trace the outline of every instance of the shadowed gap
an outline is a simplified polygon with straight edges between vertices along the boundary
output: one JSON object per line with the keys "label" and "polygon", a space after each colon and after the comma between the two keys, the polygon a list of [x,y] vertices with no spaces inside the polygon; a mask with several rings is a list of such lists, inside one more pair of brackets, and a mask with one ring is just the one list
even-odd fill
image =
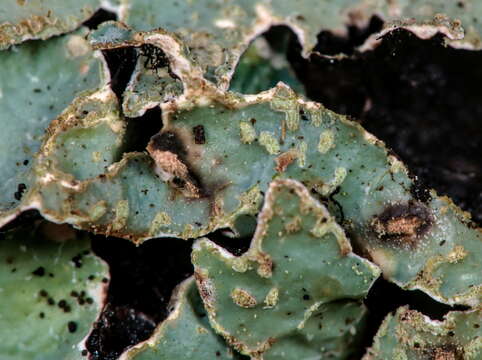
{"label": "shadowed gap", "polygon": [[105,9],[100,8],[87,20],[82,24],[87,27],[91,30],[95,30],[101,23],[112,20],[112,21],[116,21],[118,16],[114,13]]}
{"label": "shadowed gap", "polygon": [[152,239],[137,247],[131,242],[117,238],[106,238],[102,236],[95,236],[92,242],[93,251],[110,265],[111,281],[109,286],[107,303],[98,322],[94,325],[94,329],[87,341],[87,348],[90,353],[90,358],[96,360],[114,360],[127,348],[149,338],[157,325],[168,316],[169,311],[167,307],[173,288],[193,273],[193,269],[190,259],[192,242],[172,238]]}

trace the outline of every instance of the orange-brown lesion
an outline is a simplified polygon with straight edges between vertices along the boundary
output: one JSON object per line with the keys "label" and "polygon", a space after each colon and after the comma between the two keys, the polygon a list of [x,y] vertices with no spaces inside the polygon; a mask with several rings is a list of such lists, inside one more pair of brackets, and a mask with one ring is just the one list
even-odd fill
{"label": "orange-brown lesion", "polygon": [[418,241],[430,228],[433,221],[428,208],[423,204],[419,202],[415,202],[411,201],[406,204],[399,204],[388,206],[380,215],[375,216],[371,222],[371,226],[378,238],[386,241],[393,240],[396,242],[411,245],[416,245]]}

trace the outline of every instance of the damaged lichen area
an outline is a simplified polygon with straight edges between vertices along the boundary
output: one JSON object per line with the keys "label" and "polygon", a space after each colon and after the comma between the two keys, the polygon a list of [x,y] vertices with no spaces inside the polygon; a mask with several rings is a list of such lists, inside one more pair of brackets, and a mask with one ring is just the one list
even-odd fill
{"label": "damaged lichen area", "polygon": [[124,360],[132,359],[141,360],[174,359],[184,359],[188,360],[207,359],[235,360],[242,358],[237,353],[227,346],[223,339],[213,331],[209,324],[207,316],[193,278],[191,277],[183,282],[174,290],[169,307],[172,311],[165,320],[159,324],[152,336],[147,340],[138,344],[125,352],[119,359]]}
{"label": "damaged lichen area", "polygon": [[367,353],[362,360],[383,360],[387,359],[402,360],[408,359],[421,360],[474,360],[482,358],[482,318],[480,310],[461,312],[450,312],[445,316],[443,321],[432,320],[419,312],[403,307],[398,309],[396,313],[387,316],[377,333],[372,347],[368,349]]}
{"label": "damaged lichen area", "polygon": [[86,357],[85,341],[93,323],[99,315],[105,301],[109,276],[108,266],[99,258],[94,255],[90,248],[90,239],[88,235],[77,232],[67,225],[58,225],[48,222],[43,221],[3,233],[0,239],[0,337],[0,359],[11,360],[36,359],[40,360],[61,359],[81,359]]}
{"label": "damaged lichen area", "polygon": [[49,125],[72,101],[82,91],[99,86],[104,81],[101,69],[101,60],[96,57],[89,44],[85,39],[86,28],[68,35],[44,41],[33,41],[17,46],[13,49],[0,51],[0,62],[2,70],[0,74],[0,123],[2,127],[0,134],[0,217],[2,212],[14,209],[23,197],[31,188],[32,175],[31,171],[34,161],[34,156],[39,149],[44,137],[44,132]]}
{"label": "damaged lichen area", "polygon": [[245,0],[242,5],[233,0],[221,2],[215,0],[187,1],[166,0],[162,2],[155,2],[147,0],[122,0],[123,10],[120,15],[120,20],[138,31],[147,31],[161,27],[176,34],[189,47],[192,60],[201,65],[205,77],[226,89],[241,55],[256,37],[275,25],[287,25],[295,32],[301,43],[304,56],[308,56],[317,43],[317,35],[322,31],[329,31],[340,36],[347,36],[347,25],[365,28],[374,15],[386,22],[382,33],[370,37],[362,49],[370,48],[378,44],[380,35],[397,27],[407,28],[421,38],[429,38],[439,31],[447,36],[447,43],[456,47],[480,50],[482,25],[478,18],[482,12],[482,4],[476,0],[449,1],[441,0],[401,0],[397,1],[345,0],[334,1],[302,0],[294,2],[290,0]]}
{"label": "damaged lichen area", "polygon": [[14,1],[3,1],[0,13],[0,49],[8,48],[9,46],[33,39],[45,39],[72,31],[76,29],[99,9],[102,3],[109,4],[109,2],[98,0],[84,0],[80,1],[72,0],[65,0],[61,1],[51,0],[35,1],[27,0],[16,0]]}
{"label": "damaged lichen area", "polygon": [[[363,306],[354,301],[365,296],[380,272],[376,266],[351,252],[351,247],[341,228],[318,201],[311,197],[307,189],[299,182],[292,180],[277,180],[270,185],[263,208],[258,217],[258,224],[250,249],[240,257],[235,257],[209,240],[201,239],[194,244],[192,256],[197,284],[212,326],[235,349],[255,359],[276,359],[284,352],[303,358],[310,356],[324,357],[335,353],[342,358],[348,356],[351,343],[357,338],[359,324],[364,312]],[[324,348],[332,339],[334,329],[323,328],[334,323],[343,339]],[[323,315],[328,308],[332,313],[325,319]],[[343,312],[347,307],[352,309],[347,313]]]}

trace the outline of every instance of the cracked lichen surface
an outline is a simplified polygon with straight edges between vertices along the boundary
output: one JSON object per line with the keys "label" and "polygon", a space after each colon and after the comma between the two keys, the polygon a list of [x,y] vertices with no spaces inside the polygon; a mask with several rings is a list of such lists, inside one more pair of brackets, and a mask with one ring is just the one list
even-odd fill
{"label": "cracked lichen surface", "polygon": [[150,338],[125,352],[120,358],[120,360],[134,359],[139,360],[178,359],[194,360],[201,359],[218,359],[225,360],[242,358],[228,347],[220,336],[216,334],[210,326],[193,278],[189,278],[179,285],[173,294],[169,307],[173,309],[168,317],[162,321]]}
{"label": "cracked lichen surface", "polygon": [[109,274],[107,264],[91,253],[89,235],[79,234],[68,226],[42,222],[33,226],[28,226],[2,234],[0,241],[0,336],[0,359],[15,360],[33,359],[38,360],[67,359],[71,360],[85,358],[80,354],[85,348],[84,341],[104,304]]}
{"label": "cracked lichen surface", "polygon": [[[366,260],[352,253],[350,245],[341,228],[318,201],[311,197],[304,185],[292,180],[280,180],[272,183],[268,191],[263,209],[258,217],[258,225],[249,250],[240,257],[235,257],[207,239],[199,240],[194,246],[192,257],[198,287],[213,328],[238,350],[257,359],[275,358],[288,347],[284,342],[295,342],[300,349],[299,355],[315,353],[319,356],[324,343],[329,341],[329,334],[323,332],[316,337],[314,331],[324,326],[320,306],[337,300],[363,298],[379,274],[378,268]],[[346,320],[344,311],[335,312],[345,307],[332,306],[332,316],[342,323]],[[317,339],[311,342],[295,341],[296,336]]]}
{"label": "cracked lichen surface", "polygon": [[374,343],[362,360],[383,360],[387,359],[400,360],[406,360],[410,359],[419,360],[431,359],[436,360],[474,360],[482,358],[482,313],[478,310],[463,312],[449,312],[442,321],[433,320],[414,310],[409,310],[407,306],[398,309],[396,313],[388,315],[382,324],[375,338]]}
{"label": "cracked lichen surface", "polygon": [[[192,1],[183,1],[167,0],[159,3],[147,0],[122,0],[124,8],[119,19],[141,32],[161,27],[178,35],[188,45],[193,60],[201,65],[206,78],[218,82],[223,88],[227,87],[239,58],[253,39],[274,25],[287,25],[296,33],[302,45],[304,56],[308,55],[317,44],[317,35],[323,30],[330,31],[343,36],[347,36],[347,25],[365,27],[373,15],[381,17],[386,23],[387,28],[402,27],[408,28],[420,37],[425,38],[439,31],[447,35],[449,44],[458,47],[480,49],[481,24],[476,15],[482,13],[482,4],[477,0],[452,1],[436,0],[428,1],[424,0],[412,1],[405,0],[389,2],[382,0],[347,0],[335,1],[303,0],[294,2],[290,0],[248,0],[241,3],[231,0],[220,2],[214,0]],[[370,42],[377,42],[375,35]]]}
{"label": "cracked lichen surface", "polygon": [[94,0],[84,0],[80,1],[72,0],[14,0],[10,1],[2,1],[2,5],[0,9],[0,49],[32,39],[46,39],[53,36],[73,31],[77,28],[100,8],[101,3],[109,3],[108,1]]}
{"label": "cracked lichen surface", "polygon": [[[24,184],[26,188],[24,192],[30,191],[30,170],[34,161],[34,156],[39,149],[46,129],[49,125],[80,92],[99,85],[102,81],[100,59],[96,58],[85,38],[86,31],[82,30],[69,35],[44,41],[34,41],[23,44],[7,51],[0,51],[0,62],[4,71],[0,71],[0,121],[2,128],[0,135],[0,211],[6,211],[18,205],[21,194],[17,194],[19,184]],[[19,86],[22,90],[18,91]]]}

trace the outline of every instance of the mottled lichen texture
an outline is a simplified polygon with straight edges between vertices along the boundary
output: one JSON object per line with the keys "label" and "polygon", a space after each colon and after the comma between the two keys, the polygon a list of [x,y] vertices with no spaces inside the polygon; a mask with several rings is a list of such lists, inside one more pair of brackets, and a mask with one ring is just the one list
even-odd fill
{"label": "mottled lichen texture", "polygon": [[[308,57],[315,47],[320,30],[344,37],[349,27],[364,28],[375,15],[384,23],[380,32],[368,36],[356,52],[372,51],[389,31],[402,28],[425,40],[441,32],[448,47],[475,51],[481,49],[482,3],[474,0],[453,1],[311,0],[182,1],[112,0],[66,1],[16,0],[0,9],[0,184],[0,252],[0,359],[78,359],[92,357],[83,344],[107,299],[108,268],[90,249],[91,234],[124,238],[138,245],[168,237],[194,241],[192,253],[193,276],[178,285],[172,296],[167,313],[150,338],[126,350],[120,359],[351,359],[362,354],[367,343],[367,310],[362,302],[379,276],[407,290],[417,289],[443,304],[463,306],[464,311],[451,311],[439,322],[404,306],[386,317],[363,359],[481,359],[482,345],[480,330],[482,287],[482,231],[450,199],[431,190],[421,195],[415,178],[389,147],[346,117],[308,99],[287,60],[288,39],[278,38],[276,46],[261,35],[275,25],[287,26],[298,38],[302,55]],[[253,237],[246,253],[235,256],[208,238],[219,229],[233,237]],[[118,21],[105,21],[89,29],[82,24],[99,8],[113,12]],[[142,135],[143,119],[152,108],[160,109],[153,121],[160,132]],[[37,210],[45,220],[21,218],[26,210]],[[150,138],[145,143],[135,144],[136,138]],[[330,59],[349,57],[341,53]]]}

